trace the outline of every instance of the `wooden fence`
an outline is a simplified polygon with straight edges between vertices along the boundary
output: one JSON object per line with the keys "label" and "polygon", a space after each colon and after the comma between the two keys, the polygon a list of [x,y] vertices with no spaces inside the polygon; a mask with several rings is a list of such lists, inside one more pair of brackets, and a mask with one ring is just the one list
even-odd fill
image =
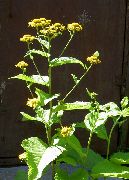
{"label": "wooden fence", "polygon": [[[129,72],[128,68],[129,46],[129,19],[128,0],[78,0],[37,0],[39,1],[31,0],[0,0],[0,165],[18,164],[17,158],[18,154],[22,153],[22,149],[20,146],[21,141],[26,137],[34,136],[38,136],[46,139],[43,127],[38,123],[22,122],[20,112],[25,110],[25,104],[28,97],[28,92],[23,83],[16,80],[8,80],[9,77],[19,73],[17,69],[13,66],[22,58],[25,53],[25,46],[19,42],[19,38],[26,34],[31,33],[27,26],[28,21],[35,18],[43,17],[54,20],[52,22],[60,22],[64,23],[79,22],[83,24],[84,30],[76,36],[70,45],[70,49],[66,51],[66,55],[75,56],[85,61],[85,58],[93,53],[97,50],[100,52],[102,63],[91,70],[88,75],[81,83],[79,87],[75,90],[75,94],[70,96],[68,100],[71,101],[76,100],[76,96],[80,100],[87,100],[85,89],[85,87],[99,94],[99,101],[102,103],[106,103],[110,101],[114,101],[119,104],[120,99],[125,95],[129,95]],[[61,67],[59,70],[55,69],[54,81],[53,85],[54,91],[61,92],[64,94],[71,88],[72,84],[71,73],[81,74],[81,69],[74,65]],[[115,151],[119,143],[121,143],[122,147],[128,147],[129,143],[128,136],[128,123],[122,128],[127,131],[116,128],[114,134],[112,141],[111,152]],[[79,121],[84,117],[84,111],[79,112],[68,114],[67,112],[63,120],[64,124]],[[91,147],[105,155],[106,143],[96,139],[95,140]],[[56,51],[53,52],[54,56],[58,55],[66,40],[67,36],[57,45],[55,44]],[[86,146],[88,135],[88,133],[77,132],[76,134],[80,137],[83,145]],[[46,64],[44,67],[44,71],[46,71]],[[109,128],[110,124],[107,125]]]}

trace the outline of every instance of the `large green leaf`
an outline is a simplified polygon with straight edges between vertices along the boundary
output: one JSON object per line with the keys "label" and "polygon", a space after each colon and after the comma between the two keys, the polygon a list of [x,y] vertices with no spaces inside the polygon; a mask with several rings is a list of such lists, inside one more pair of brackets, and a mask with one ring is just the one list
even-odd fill
{"label": "large green leaf", "polygon": [[32,54],[37,54],[42,56],[43,57],[49,57],[51,55],[45,52],[40,50],[32,49],[33,50],[29,50],[24,57],[28,56],[32,56],[33,58]]}
{"label": "large green leaf", "polygon": [[78,153],[79,156],[83,158],[84,156],[83,150],[81,145],[79,141],[76,137],[76,136],[73,135],[66,138],[66,140],[67,144]]}
{"label": "large green leaf", "polygon": [[60,168],[59,167],[56,171],[55,175],[54,180],[69,180],[68,174],[67,171],[64,170]]}
{"label": "large green leaf", "polygon": [[83,109],[89,109],[91,107],[91,103],[89,102],[85,102],[77,101],[73,103],[70,103],[60,104],[58,105],[53,107],[53,111],[68,110]]}
{"label": "large green leaf", "polygon": [[36,137],[33,137],[26,139],[22,141],[22,144],[21,144],[25,151],[26,151],[27,155],[27,163],[29,168],[28,175],[28,180],[36,180],[39,178],[36,178],[39,173],[39,171],[38,166],[43,155],[47,148],[47,144],[46,144],[40,139]]}
{"label": "large green leaf", "polygon": [[61,154],[62,154],[62,152],[66,149],[60,146],[50,146],[52,147],[48,147],[43,154],[41,158],[39,163],[38,164],[38,168],[37,166],[38,170],[38,173],[36,177],[36,179],[40,178],[42,175],[42,173],[46,166],[53,161]]}
{"label": "large green leaf", "polygon": [[129,168],[127,167],[118,165],[111,162],[107,160],[103,160],[105,161],[102,161],[94,166],[92,170],[92,173],[91,174],[93,178],[106,177],[111,177],[120,178],[129,179]]}
{"label": "large green leaf", "polygon": [[88,172],[85,170],[81,168],[79,168],[69,176],[69,180],[88,180],[89,178]]}
{"label": "large green leaf", "polygon": [[61,58],[57,58],[53,59],[50,63],[50,66],[53,67],[60,66],[66,64],[80,64],[83,68],[84,66],[84,64],[79,60],[75,58],[71,57],[59,57]]}
{"label": "large green leaf", "polygon": [[34,83],[43,85],[48,86],[49,86],[49,77],[47,76],[43,76],[35,75],[29,76],[22,74],[20,74],[18,75],[10,78],[18,79],[29,82],[30,84],[34,84]]}
{"label": "large green leaf", "polygon": [[126,108],[121,111],[121,115],[124,117],[128,117],[129,115],[129,107],[127,108]]}
{"label": "large green leaf", "polygon": [[35,92],[37,95],[40,101],[42,107],[43,106],[45,105],[54,99],[59,97],[59,94],[56,94],[52,96],[49,94],[37,88],[36,88]]}
{"label": "large green leaf", "polygon": [[111,161],[117,164],[129,164],[129,152],[116,152],[118,153],[114,153],[110,158],[110,162]]}
{"label": "large green leaf", "polygon": [[[99,154],[95,152],[91,149],[88,150],[88,155],[86,159],[84,159],[84,161],[85,167],[91,170],[96,164],[104,160],[104,158]],[[88,149],[84,149],[85,154],[87,150]]]}

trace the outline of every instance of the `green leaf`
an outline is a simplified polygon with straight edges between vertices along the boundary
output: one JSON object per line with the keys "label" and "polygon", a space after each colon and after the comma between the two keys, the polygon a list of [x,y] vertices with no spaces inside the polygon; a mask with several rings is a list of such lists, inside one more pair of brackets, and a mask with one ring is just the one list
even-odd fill
{"label": "green leaf", "polygon": [[114,102],[109,102],[111,103],[108,103],[104,105],[100,106],[100,109],[104,111],[108,114],[108,117],[113,117],[117,116],[121,114],[121,110],[120,109]]}
{"label": "green leaf", "polygon": [[84,153],[83,152],[82,147],[79,141],[76,137],[77,136],[71,135],[73,136],[70,136],[66,138],[67,144],[77,152],[80,156],[81,157],[83,158],[84,157]]}
{"label": "green leaf", "polygon": [[49,77],[47,76],[42,76],[36,75],[28,76],[21,74],[18,75],[10,78],[18,79],[29,82],[32,84],[34,83],[43,85],[48,86],[49,86]]}
{"label": "green leaf", "polygon": [[47,49],[49,49],[49,42],[45,40],[43,40],[40,38],[35,38]]}
{"label": "green leaf", "polygon": [[117,164],[129,164],[129,152],[116,152],[118,153],[114,153],[110,158],[110,162],[111,161]]}
{"label": "green leaf", "polygon": [[121,115],[124,117],[128,117],[129,115],[129,107],[127,108],[126,108],[121,111]]}
{"label": "green leaf", "polygon": [[28,180],[27,173],[26,171],[22,170],[18,170],[14,179],[17,180]]}
{"label": "green leaf", "polygon": [[[40,170],[38,168],[39,162],[40,164],[41,159],[47,148],[47,143],[46,145],[43,141],[36,137],[33,137],[23,140],[21,145],[24,149],[26,151],[27,157],[27,164],[29,168],[28,175],[28,180],[36,180],[39,178],[36,178],[39,173]],[[41,172],[40,173],[41,175]]]}
{"label": "green leaf", "polygon": [[72,157],[68,156],[60,156],[62,157],[58,158],[58,162],[63,162],[67,164],[69,164],[73,166],[76,166],[77,164],[76,160]]}
{"label": "green leaf", "polygon": [[48,147],[43,154],[41,158],[39,163],[38,164],[37,169],[38,167],[38,173],[36,177],[36,179],[40,178],[42,175],[42,173],[46,166],[53,161],[61,154],[62,154],[62,152],[66,149],[60,146],[50,146],[52,147]]}
{"label": "green leaf", "polygon": [[129,179],[129,168],[127,167],[118,165],[111,162],[107,160],[103,160],[105,161],[102,161],[94,166],[92,170],[92,173],[91,174],[93,178],[105,177],[109,177],[120,178]]}
{"label": "green leaf", "polygon": [[83,109],[89,109],[91,107],[91,103],[89,102],[85,102],[77,101],[73,103],[70,103],[60,104],[58,105],[53,107],[53,111],[68,110]]}
{"label": "green leaf", "polygon": [[89,178],[88,172],[85,170],[81,168],[79,168],[69,176],[69,180],[88,180]]}
{"label": "green leaf", "polygon": [[95,129],[95,133],[96,133],[98,137],[104,140],[107,140],[108,142],[108,137],[106,129],[106,128],[103,124],[101,125]]}
{"label": "green leaf", "polygon": [[56,171],[55,175],[54,180],[69,180],[68,173],[64,170],[60,168],[59,167]]}
{"label": "green leaf", "polygon": [[121,100],[121,106],[123,110],[127,105],[128,105],[129,101],[128,97],[127,96],[125,97]]}
{"label": "green leaf", "polygon": [[29,114],[23,112],[19,112],[22,114],[23,118],[21,119],[24,121],[32,120],[30,121],[36,120],[36,118],[29,115]]}
{"label": "green leaf", "polygon": [[59,57],[61,58],[57,58],[53,59],[50,63],[50,66],[53,67],[60,66],[66,64],[80,64],[83,68],[84,66],[84,64],[79,60],[75,58],[71,57]]}
{"label": "green leaf", "polygon": [[[32,54],[37,54],[42,56],[43,57],[49,57],[51,55],[45,52],[40,50],[32,49],[33,50],[29,50],[24,57],[31,56],[33,57]],[[32,59],[32,58],[31,57],[31,59]]]}
{"label": "green leaf", "polygon": [[47,93],[46,93],[43,91],[37,88],[36,87],[35,93],[37,94],[39,101],[40,99],[41,106],[43,106],[47,104],[54,99],[59,97],[59,94],[54,94],[56,95],[51,96]]}
{"label": "green leaf", "polygon": [[[99,154],[95,152],[91,149],[89,149],[87,158],[85,160],[84,158],[85,166],[85,167],[91,170],[95,165],[104,160],[104,158]],[[88,149],[84,149],[85,154],[86,152],[86,150]]]}

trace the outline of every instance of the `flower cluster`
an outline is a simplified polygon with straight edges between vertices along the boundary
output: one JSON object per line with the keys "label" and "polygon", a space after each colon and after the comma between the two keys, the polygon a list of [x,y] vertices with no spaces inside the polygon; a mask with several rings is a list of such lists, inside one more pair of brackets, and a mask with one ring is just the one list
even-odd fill
{"label": "flower cluster", "polygon": [[61,131],[61,135],[64,137],[70,136],[73,130],[73,129],[74,128],[70,127],[64,126],[66,127],[62,127]]}
{"label": "flower cluster", "polygon": [[29,99],[29,97],[26,105],[33,108],[34,109],[38,106],[39,100],[37,98]]}
{"label": "flower cluster", "polygon": [[31,43],[35,38],[35,36],[28,35],[24,35],[21,39],[20,37],[20,41],[23,42]]}
{"label": "flower cluster", "polygon": [[51,24],[51,20],[48,20],[44,18],[40,18],[38,19],[34,19],[27,24],[31,27],[37,28],[40,27],[45,27],[50,25]]}
{"label": "flower cluster", "polygon": [[100,59],[99,58],[99,53],[96,51],[93,55],[87,58],[87,61],[91,64],[97,64],[101,63]]}
{"label": "flower cluster", "polygon": [[42,30],[39,31],[46,37],[48,37],[52,39],[58,36],[59,34],[60,36],[65,29],[65,26],[59,23],[54,23],[56,24],[53,24],[47,27]]}
{"label": "flower cluster", "polygon": [[68,31],[73,32],[73,33],[77,31],[78,32],[82,30],[82,26],[78,23],[71,23],[73,24],[68,24],[67,27]]}
{"label": "flower cluster", "polygon": [[22,69],[23,69],[27,67],[29,65],[24,61],[19,61],[21,62],[17,62],[19,63],[14,66],[21,68]]}

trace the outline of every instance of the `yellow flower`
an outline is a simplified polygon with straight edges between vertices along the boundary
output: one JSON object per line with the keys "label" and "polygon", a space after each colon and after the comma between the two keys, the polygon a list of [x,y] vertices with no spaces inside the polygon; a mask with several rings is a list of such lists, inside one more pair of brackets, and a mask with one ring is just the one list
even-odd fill
{"label": "yellow flower", "polygon": [[82,26],[78,23],[71,23],[73,24],[68,24],[67,27],[68,31],[72,32],[70,31],[74,32],[77,31],[78,32],[82,30]]}
{"label": "yellow flower", "polygon": [[27,24],[31,27],[36,27],[34,28],[42,27],[49,26],[51,22],[51,20],[48,20],[44,18],[40,18],[38,19],[34,19],[32,20]]}
{"label": "yellow flower", "polygon": [[33,41],[35,38],[35,36],[27,35],[25,35],[21,38],[20,39],[21,42],[25,42],[29,43]]}
{"label": "yellow flower", "polygon": [[28,66],[28,64],[24,61],[19,61],[21,62],[17,62],[19,63],[14,66],[18,67],[22,69]]}
{"label": "yellow flower", "polygon": [[22,160],[26,159],[26,153],[25,152],[19,155],[19,159]]}
{"label": "yellow flower", "polygon": [[39,100],[37,98],[29,99],[29,97],[26,105],[33,108],[34,110],[36,108],[39,102]]}
{"label": "yellow flower", "polygon": [[66,127],[62,127],[61,131],[61,135],[64,137],[70,136],[73,129],[74,128],[70,127],[64,126]]}
{"label": "yellow flower", "polygon": [[91,64],[97,64],[101,63],[101,62],[99,58],[99,54],[97,50],[93,55],[87,58],[87,61]]}
{"label": "yellow flower", "polygon": [[65,25],[64,27],[63,25],[59,23],[54,23],[56,24],[52,24],[51,26],[46,27],[42,30],[39,31],[44,35],[44,36],[49,37],[52,39],[58,36],[59,34],[60,36],[65,29]]}

